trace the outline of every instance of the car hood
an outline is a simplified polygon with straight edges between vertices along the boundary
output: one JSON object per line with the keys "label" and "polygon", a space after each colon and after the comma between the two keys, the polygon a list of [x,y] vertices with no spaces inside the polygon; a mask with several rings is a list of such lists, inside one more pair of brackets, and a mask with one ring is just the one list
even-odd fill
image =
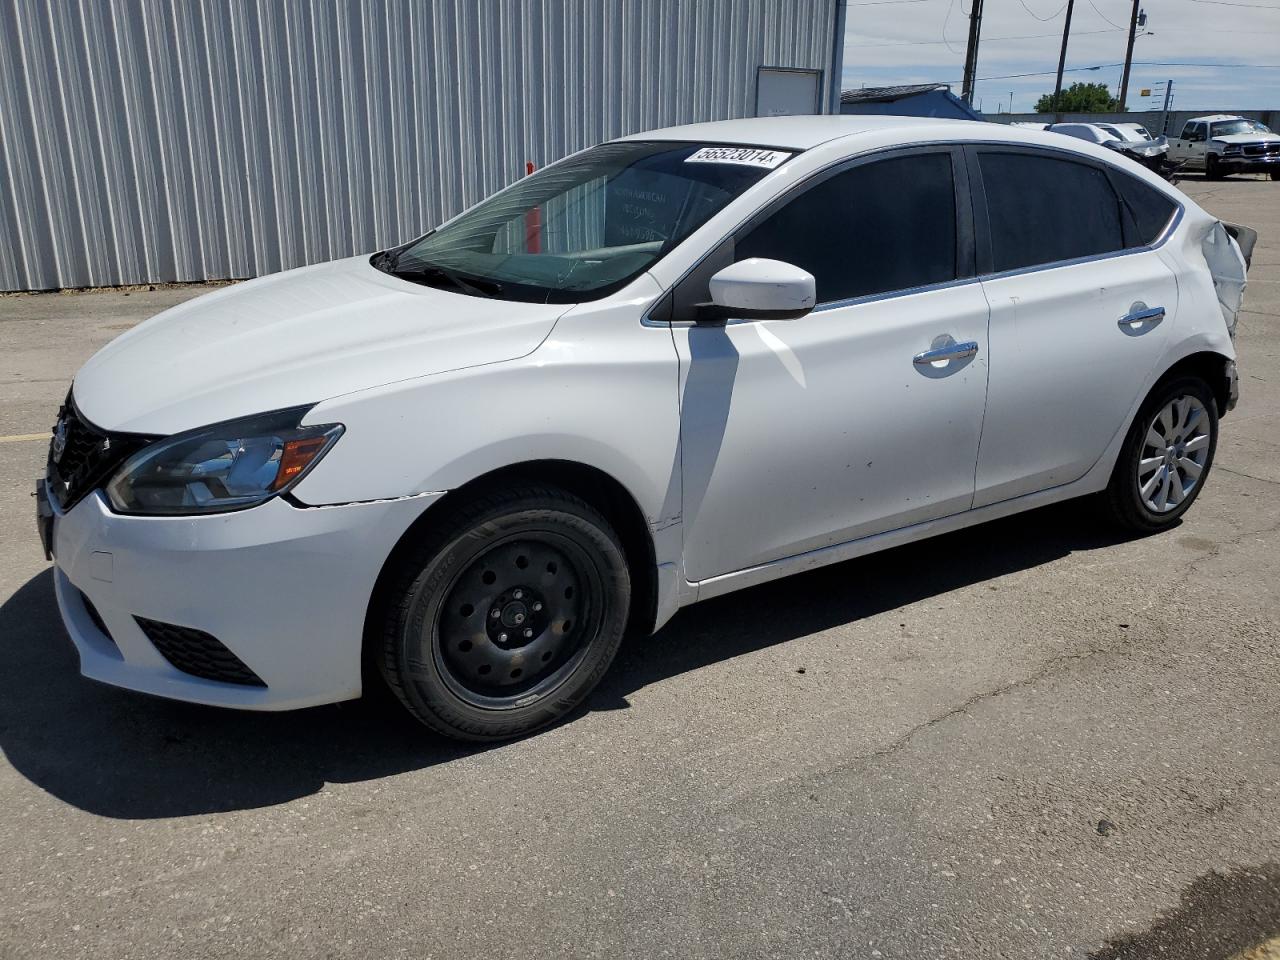
{"label": "car hood", "polygon": [[1273,133],[1249,133],[1245,134],[1221,135],[1211,138],[1215,141],[1228,144],[1248,144],[1274,142],[1280,139],[1280,135]]}
{"label": "car hood", "polygon": [[473,297],[411,283],[375,270],[364,256],[279,273],[213,292],[161,313],[117,338],[93,356],[75,376],[74,397],[81,414],[101,428],[115,431],[168,434],[232,418],[313,402],[392,382],[521,357],[535,350],[568,307]]}

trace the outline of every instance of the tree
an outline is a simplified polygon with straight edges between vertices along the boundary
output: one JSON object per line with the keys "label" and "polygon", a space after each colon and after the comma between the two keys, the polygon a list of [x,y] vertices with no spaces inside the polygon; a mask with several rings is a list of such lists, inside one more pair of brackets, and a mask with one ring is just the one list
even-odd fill
{"label": "tree", "polygon": [[1053,93],[1043,95],[1036,103],[1035,112],[1040,113],[1088,113],[1111,112],[1119,109],[1119,101],[1111,96],[1105,83],[1093,83],[1075,82],[1062,91],[1055,105]]}

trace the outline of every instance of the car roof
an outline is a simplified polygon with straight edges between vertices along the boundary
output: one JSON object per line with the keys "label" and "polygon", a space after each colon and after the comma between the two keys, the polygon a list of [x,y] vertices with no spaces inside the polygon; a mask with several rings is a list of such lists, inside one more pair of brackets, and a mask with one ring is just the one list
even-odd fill
{"label": "car roof", "polygon": [[735,144],[805,150],[832,140],[864,133],[916,128],[947,129],[953,132],[956,139],[962,139],[962,132],[968,128],[989,126],[970,120],[947,119],[884,115],[844,115],[834,114],[748,118],[697,123],[646,131],[619,138],[623,140],[665,140]]}
{"label": "car roof", "polygon": [[847,140],[859,140],[869,148],[916,143],[1001,143],[1011,145],[1046,148],[1060,152],[1071,152],[1108,163],[1116,163],[1115,153],[1101,144],[1050,130],[1038,130],[992,122],[885,115],[817,115],[742,119],[691,124],[640,132],[613,141],[664,141],[727,144],[798,151],[818,150],[851,153],[859,149],[859,143],[843,144]]}
{"label": "car roof", "polygon": [[1236,115],[1216,114],[1192,118],[1187,122],[1207,122],[1233,120],[1249,119]]}

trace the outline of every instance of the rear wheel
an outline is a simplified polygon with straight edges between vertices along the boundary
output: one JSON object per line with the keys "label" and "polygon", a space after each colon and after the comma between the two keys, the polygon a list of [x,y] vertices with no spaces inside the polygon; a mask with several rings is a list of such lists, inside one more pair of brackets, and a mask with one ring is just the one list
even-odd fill
{"label": "rear wheel", "polygon": [[1175,379],[1157,387],[1140,410],[1126,438],[1105,495],[1111,514],[1122,525],[1141,532],[1156,532],[1174,524],[1198,497],[1212,465],[1218,434],[1217,404],[1208,385],[1201,378],[1188,376]]}
{"label": "rear wheel", "polygon": [[404,705],[426,726],[449,737],[472,740],[505,740],[544,727],[580,703],[608,668],[619,646],[627,622],[631,583],[619,539],[606,520],[585,502],[559,489],[538,487],[509,491],[476,501],[444,518],[430,537],[402,563],[385,615],[380,664],[387,683]]}

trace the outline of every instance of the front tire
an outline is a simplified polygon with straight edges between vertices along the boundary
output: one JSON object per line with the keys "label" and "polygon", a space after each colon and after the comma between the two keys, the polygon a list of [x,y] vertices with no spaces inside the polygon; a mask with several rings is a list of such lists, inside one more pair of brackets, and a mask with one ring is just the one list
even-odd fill
{"label": "front tire", "polygon": [[630,600],[630,578],[620,541],[606,519],[583,500],[554,487],[525,487],[477,499],[445,516],[428,537],[399,564],[385,611],[380,666],[388,686],[415,717],[432,730],[457,740],[492,741],[516,737],[543,728],[576,707],[598,683],[617,653],[627,622]]}
{"label": "front tire", "polygon": [[1125,528],[1144,533],[1156,532],[1172,526],[1190,507],[1204,486],[1213,462],[1218,434],[1218,417],[1215,398],[1207,383],[1198,377],[1184,375],[1156,387],[1141,408],[1128,433],[1104,496],[1112,518]]}
{"label": "front tire", "polygon": [[1272,170],[1268,172],[1269,180],[1275,181],[1280,180],[1280,170]]}
{"label": "front tire", "polygon": [[1205,157],[1205,175],[1207,180],[1220,180],[1224,179],[1225,175],[1215,155],[1210,154]]}

